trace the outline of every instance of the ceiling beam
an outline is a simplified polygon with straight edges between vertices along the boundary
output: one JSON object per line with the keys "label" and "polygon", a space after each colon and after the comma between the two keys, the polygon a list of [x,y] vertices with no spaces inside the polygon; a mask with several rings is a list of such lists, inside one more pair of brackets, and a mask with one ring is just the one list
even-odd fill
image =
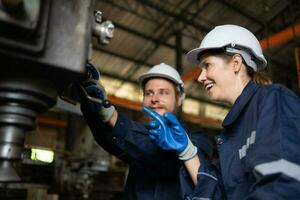
{"label": "ceiling beam", "polygon": [[[176,46],[168,43],[166,42],[151,36],[145,34],[130,28],[116,22],[113,22],[117,29],[120,29],[134,35],[142,38],[146,40],[152,41],[154,43],[158,45],[159,44],[167,47],[172,49],[176,49]],[[184,49],[183,48],[183,53],[187,53],[189,51]]]}
{"label": "ceiling beam", "polygon": [[[139,13],[138,9],[138,6],[124,6],[117,4],[120,3],[124,3],[124,1],[105,0],[101,0],[102,3],[103,2],[115,8],[117,8],[122,11],[127,12],[149,22],[156,24],[160,26],[159,21],[155,18],[152,17],[148,14],[142,13],[144,14]],[[101,5],[97,5],[97,7],[100,11],[101,9]],[[101,1],[96,1],[99,3]],[[146,7],[145,5],[144,7]],[[117,2],[119,3],[116,3]]]}
{"label": "ceiling beam", "polygon": [[256,30],[255,35],[266,35],[263,32],[263,31],[266,32],[268,31],[268,26],[269,26],[277,19],[279,18],[277,17],[282,17],[284,12],[286,12],[288,8],[289,10],[290,5],[290,1],[282,1],[281,3],[280,1],[281,7],[280,11],[269,19],[267,20],[266,25],[267,26],[261,27],[257,32]]}
{"label": "ceiling beam", "polygon": [[234,11],[240,15],[251,20],[251,21],[256,23],[262,26],[263,27],[265,26],[264,22],[260,20],[245,12],[244,12],[239,8],[231,4],[225,0],[217,0],[218,2]]}
{"label": "ceiling beam", "polygon": [[[159,27],[161,28],[158,30],[162,30],[158,37],[160,42],[155,44],[154,46],[151,46],[144,50],[144,54],[142,56],[144,61],[146,62],[156,51],[160,46],[161,42],[168,40],[175,32],[174,31],[170,31],[174,25],[175,24],[177,23],[177,20],[173,18],[172,17],[172,16],[167,15],[167,17],[164,22],[168,22],[168,26]],[[191,7],[194,3],[194,1],[192,0],[190,1],[189,1],[187,5],[183,6],[185,7],[180,10],[180,13],[183,13]],[[138,65],[136,65],[132,68],[135,69],[130,72],[134,72],[137,69]],[[185,2],[185,0],[181,0],[181,2],[176,6],[180,7],[181,3]],[[183,56],[182,55],[183,50],[180,51],[182,51],[180,55],[174,55],[179,57]],[[133,73],[129,74],[128,73],[127,77],[130,77],[132,74]],[[169,21],[166,19],[171,18],[172,18],[172,21]],[[175,47],[174,49],[176,53],[177,51],[177,47]],[[187,52],[186,50],[185,54]],[[177,66],[177,63],[176,64]],[[179,72],[180,74],[180,71]]]}
{"label": "ceiling beam", "polygon": [[149,63],[142,60],[133,58],[125,55],[114,52],[102,47],[98,45],[94,45],[93,43],[93,49],[99,51],[103,52],[107,54],[112,55],[116,57],[122,58],[122,59],[133,62],[140,65],[143,65],[151,67],[155,65],[150,63]]}
{"label": "ceiling beam", "polygon": [[210,28],[204,26],[196,23],[194,21],[186,19],[186,16],[179,14],[174,13],[168,10],[158,6],[151,1],[143,0],[136,0],[140,3],[150,7],[151,8],[157,10],[159,12],[174,18],[175,19],[191,26],[199,30],[199,31],[208,32],[209,32]]}

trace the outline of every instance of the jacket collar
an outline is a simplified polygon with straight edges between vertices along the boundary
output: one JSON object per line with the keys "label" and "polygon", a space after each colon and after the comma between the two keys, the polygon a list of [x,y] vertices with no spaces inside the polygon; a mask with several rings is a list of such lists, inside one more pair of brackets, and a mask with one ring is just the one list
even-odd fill
{"label": "jacket collar", "polygon": [[258,85],[253,81],[249,81],[249,82],[243,90],[241,94],[237,99],[230,110],[230,111],[225,118],[222,125],[224,127],[228,126],[234,122],[238,117],[241,112],[258,88]]}

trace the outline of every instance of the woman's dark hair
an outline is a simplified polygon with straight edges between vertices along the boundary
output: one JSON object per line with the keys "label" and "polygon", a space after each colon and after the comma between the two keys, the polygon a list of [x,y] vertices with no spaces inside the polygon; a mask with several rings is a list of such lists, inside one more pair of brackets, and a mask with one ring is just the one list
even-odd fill
{"label": "woman's dark hair", "polygon": [[247,73],[251,78],[253,80],[258,84],[261,85],[267,85],[272,84],[272,81],[270,77],[268,76],[266,72],[255,72],[253,69],[246,65],[247,67]]}

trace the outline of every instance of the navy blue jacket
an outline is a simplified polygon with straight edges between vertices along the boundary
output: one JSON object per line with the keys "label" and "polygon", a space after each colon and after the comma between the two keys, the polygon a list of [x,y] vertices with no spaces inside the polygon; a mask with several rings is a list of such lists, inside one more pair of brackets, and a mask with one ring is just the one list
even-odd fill
{"label": "navy blue jacket", "polygon": [[[124,199],[129,200],[179,200],[183,199],[180,187],[179,174],[179,170],[182,165],[176,153],[164,151],[159,148],[149,139],[148,132],[146,125],[131,120],[119,114],[115,127],[113,128],[106,124],[101,122],[97,113],[91,104],[87,103],[82,104],[82,111],[87,122],[92,132],[97,143],[107,151],[129,164],[129,173],[128,175],[124,193]],[[195,146],[200,147],[205,150],[199,150],[199,156],[210,155],[211,148],[209,140],[201,134],[197,134],[192,134],[191,139]]]}
{"label": "navy blue jacket", "polygon": [[270,199],[284,199],[293,200],[300,199],[300,99],[288,89],[279,85],[259,86],[251,81],[247,85],[236,101],[228,114],[224,120],[223,125],[224,129],[220,135],[216,137],[216,141],[219,155],[219,161],[210,165],[201,159],[201,165],[198,171],[198,183],[195,187],[191,184],[187,174],[184,170],[181,172],[182,183],[184,190],[185,199],[197,199],[201,198],[216,199],[241,200],[246,199],[250,200],[257,199],[269,200]]}

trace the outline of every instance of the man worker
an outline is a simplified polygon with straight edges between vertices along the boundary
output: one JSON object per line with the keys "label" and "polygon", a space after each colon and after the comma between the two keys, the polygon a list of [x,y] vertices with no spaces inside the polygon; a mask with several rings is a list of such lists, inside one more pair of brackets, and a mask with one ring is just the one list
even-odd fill
{"label": "man worker", "polygon": [[[183,198],[181,192],[179,177],[179,171],[182,166],[182,163],[198,154],[202,156],[209,157],[211,150],[210,143],[207,138],[200,133],[191,134],[188,146],[189,150],[178,159],[177,153],[173,151],[165,151],[149,138],[148,129],[147,125],[134,121],[119,113],[113,105],[104,106],[103,104],[93,102],[86,99],[81,101],[81,109],[84,117],[97,143],[107,151],[125,162],[129,164],[129,171],[125,187],[124,195],[124,199],[129,200],[179,200]],[[164,63],[162,63],[152,67],[148,72],[140,76],[139,81],[143,91],[143,106],[146,106],[162,115],[166,112],[176,113],[181,105],[185,97],[184,85],[178,72],[172,67]],[[91,96],[105,102],[107,98],[104,88],[99,81],[100,75],[97,69],[92,65],[88,63],[87,68],[88,72],[92,75],[91,79],[87,80],[82,84],[86,92]]]}

